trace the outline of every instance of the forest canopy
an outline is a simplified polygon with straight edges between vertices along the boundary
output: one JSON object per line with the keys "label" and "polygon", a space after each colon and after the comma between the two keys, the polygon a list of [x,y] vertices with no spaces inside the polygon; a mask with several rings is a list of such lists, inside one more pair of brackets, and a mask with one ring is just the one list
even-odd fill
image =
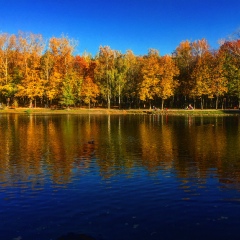
{"label": "forest canopy", "polygon": [[218,49],[211,49],[206,39],[202,39],[191,42],[187,40],[180,42],[172,54],[161,56],[157,49],[149,49],[148,54],[141,56],[137,56],[130,49],[125,53],[112,49],[108,46],[100,46],[98,53],[94,57],[87,53],[80,55],[73,54],[76,46],[76,41],[65,36],[59,37],[53,37],[47,40],[40,34],[26,33],[20,32],[16,34],[0,33],[0,103],[9,106],[13,105],[41,107],[48,107],[52,105],[100,107],[137,108],[152,108],[153,106],[161,108],[184,108],[191,104],[195,108],[239,108],[240,102],[240,39],[236,38],[232,40],[222,41]]}

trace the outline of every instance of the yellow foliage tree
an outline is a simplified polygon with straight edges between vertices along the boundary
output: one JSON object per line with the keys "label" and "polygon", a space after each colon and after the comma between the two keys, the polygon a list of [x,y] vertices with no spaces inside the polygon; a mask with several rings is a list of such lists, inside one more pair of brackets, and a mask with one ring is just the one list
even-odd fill
{"label": "yellow foliage tree", "polygon": [[159,76],[159,82],[157,86],[157,93],[156,91],[157,96],[161,98],[162,100],[161,108],[163,109],[164,104],[164,100],[174,95],[174,92],[178,85],[178,80],[176,79],[176,75],[177,77],[179,73],[179,70],[175,63],[171,57],[167,55],[164,55],[160,60],[160,66],[162,70],[162,71],[159,72],[161,73]]}
{"label": "yellow foliage tree", "polygon": [[139,86],[139,94],[140,100],[145,101],[149,101],[150,103],[150,109],[151,107],[151,100],[156,96],[157,92],[158,91],[157,86],[159,82],[159,77],[162,73],[163,68],[160,68],[160,63],[159,65],[160,57],[158,51],[154,49],[150,49],[148,54],[143,60],[142,64],[143,64],[141,69],[142,81]]}
{"label": "yellow foliage tree", "polygon": [[81,92],[81,97],[84,102],[84,103],[88,104],[88,105],[90,109],[91,101],[93,104],[96,100],[96,98],[100,93],[100,91],[98,85],[94,83],[92,79],[89,77],[87,77],[83,82]]}
{"label": "yellow foliage tree", "polygon": [[40,71],[39,70],[41,65],[40,62],[42,52],[44,47],[43,42],[42,36],[31,33],[27,35],[20,34],[18,39],[19,43],[19,49],[21,57],[21,61],[20,64],[23,77],[22,81],[18,85],[18,91],[16,96],[21,97],[27,97],[30,101],[29,105],[32,107],[32,101],[35,100],[35,108],[36,106],[36,97],[42,98],[44,93],[44,81],[41,77]]}
{"label": "yellow foliage tree", "polygon": [[[211,67],[212,65],[211,74],[211,82],[210,84],[211,94],[216,97],[216,107],[214,108],[218,109],[218,107],[219,97],[220,97],[227,93],[228,89],[228,80],[225,75],[224,66],[224,57],[222,57],[222,53],[218,51],[218,52],[213,55],[212,56],[212,62]],[[222,110],[223,108],[223,104],[224,102],[222,100]]]}
{"label": "yellow foliage tree", "polygon": [[192,47],[191,43],[187,40],[182,42],[181,42],[174,52],[174,59],[180,71],[178,79],[179,79],[179,92],[182,93],[185,98],[185,103],[186,101],[187,96],[189,96],[193,83],[191,76],[194,64],[194,58],[192,52]]}
{"label": "yellow foliage tree", "polygon": [[17,46],[16,43],[16,36],[14,35],[10,35],[6,33],[2,33],[1,35],[0,33],[0,91],[2,95],[8,98],[13,96],[15,93],[17,89],[16,90],[16,85],[13,78],[14,66],[16,51]]}
{"label": "yellow foliage tree", "polygon": [[164,104],[164,100],[168,98],[173,95],[175,90],[178,85],[178,82],[175,77],[179,74],[179,70],[171,57],[167,55],[162,57],[160,57],[157,51],[151,50],[148,56],[143,61],[142,73],[143,79],[140,86],[140,100],[154,99],[154,97],[160,97],[162,100],[161,108],[163,109]]}
{"label": "yellow foliage tree", "polygon": [[100,91],[102,96],[107,102],[108,109],[110,109],[112,95],[114,80],[114,69],[115,51],[110,48],[109,46],[103,46],[105,47],[100,46],[99,52],[96,58],[96,61],[95,76],[100,88]]}

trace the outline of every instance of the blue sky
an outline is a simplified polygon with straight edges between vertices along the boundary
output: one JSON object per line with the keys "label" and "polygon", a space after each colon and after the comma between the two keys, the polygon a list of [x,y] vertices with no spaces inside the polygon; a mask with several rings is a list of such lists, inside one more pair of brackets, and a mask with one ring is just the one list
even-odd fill
{"label": "blue sky", "polygon": [[47,39],[53,36],[59,37],[63,34],[78,41],[77,54],[82,54],[85,50],[95,56],[100,46],[108,45],[113,49],[118,50],[124,54],[129,48],[137,55],[142,55],[147,54],[149,48],[158,49],[161,55],[169,54],[174,51],[181,41],[186,40],[192,41],[204,38],[206,38],[212,48],[218,48],[218,40],[227,37],[235,31],[240,28],[240,0],[0,0],[1,11],[0,12],[0,32],[4,32],[17,34],[19,30],[25,32],[40,33]]}

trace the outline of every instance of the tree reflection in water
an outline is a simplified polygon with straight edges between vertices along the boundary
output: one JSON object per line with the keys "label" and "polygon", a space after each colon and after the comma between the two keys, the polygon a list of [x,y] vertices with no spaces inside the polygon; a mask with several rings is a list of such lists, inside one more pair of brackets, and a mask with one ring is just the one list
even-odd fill
{"label": "tree reflection in water", "polygon": [[1,116],[0,141],[0,173],[1,183],[5,185],[11,185],[20,180],[31,179],[33,185],[40,184],[42,180],[41,176],[48,175],[52,180],[54,184],[64,184],[70,182],[76,171],[85,171],[91,167],[98,169],[100,175],[104,178],[108,178],[117,174],[126,174],[129,178],[136,167],[145,168],[151,175],[162,169],[173,169],[177,176],[182,179],[198,178],[202,181],[213,172],[220,182],[228,184],[232,183],[236,185],[239,181],[240,162],[239,153],[240,136],[239,131],[239,119],[227,117],[170,117],[158,115],[154,116],[73,116],[26,116],[13,114]]}
{"label": "tree reflection in water", "polygon": [[67,232],[75,232],[78,238],[80,233],[95,237],[102,234],[103,239],[125,240],[140,239],[206,239],[210,236],[214,239],[224,239],[238,236],[240,187],[240,150],[239,117],[196,117],[184,116],[176,117],[164,115],[91,115],[87,116],[69,115],[2,115],[0,117],[0,192],[1,216],[4,220],[0,226],[0,239],[12,239],[23,234],[25,240],[40,239],[55,239],[59,236],[65,236]]}

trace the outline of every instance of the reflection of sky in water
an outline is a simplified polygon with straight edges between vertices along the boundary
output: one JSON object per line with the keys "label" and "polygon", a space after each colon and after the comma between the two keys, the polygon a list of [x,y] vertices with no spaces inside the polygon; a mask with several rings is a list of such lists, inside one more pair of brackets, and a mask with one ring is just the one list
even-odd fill
{"label": "reflection of sky in water", "polygon": [[[100,239],[199,239],[237,239],[238,234],[240,205],[239,180],[239,148],[238,121],[234,118],[192,118],[190,124],[187,118],[140,116],[110,116],[95,116],[87,117],[71,116],[67,118],[63,116],[35,117],[29,118],[13,115],[5,118],[0,127],[0,143],[2,147],[0,151],[0,187],[0,219],[0,239],[12,239],[20,236],[25,240],[40,239],[54,239],[68,232],[86,233]],[[93,138],[95,143],[88,143]]]}

